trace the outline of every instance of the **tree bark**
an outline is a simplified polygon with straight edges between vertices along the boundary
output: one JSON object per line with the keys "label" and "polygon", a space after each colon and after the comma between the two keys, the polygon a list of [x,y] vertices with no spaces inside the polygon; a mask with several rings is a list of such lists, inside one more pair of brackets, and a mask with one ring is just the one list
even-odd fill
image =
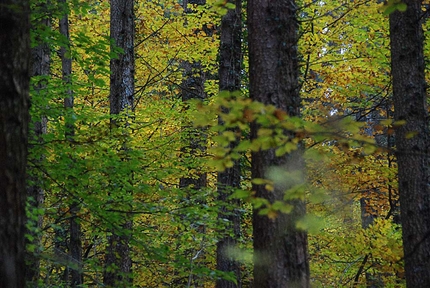
{"label": "tree bark", "polygon": [[414,0],[403,0],[407,7],[405,12],[396,11],[390,15],[391,67],[393,85],[394,117],[395,121],[405,121],[404,125],[399,125],[396,130],[396,154],[398,166],[398,176],[402,230],[402,234],[404,250],[405,272],[407,287],[430,287],[430,161],[429,122],[427,103],[426,84],[424,71],[425,67],[423,52],[423,36],[422,25],[423,13],[421,9],[422,1]]}
{"label": "tree bark", "polygon": [[[289,116],[300,116],[300,103],[298,73],[298,54],[297,50],[298,32],[298,23],[296,17],[296,7],[294,1],[248,0],[248,30],[250,82],[250,95],[253,100],[267,104],[271,104],[287,112]],[[270,219],[266,216],[259,215],[257,208],[253,212],[254,258],[254,287],[264,288],[271,287],[309,287],[309,270],[307,246],[307,233],[296,229],[296,221],[305,214],[305,203],[299,199],[288,202],[295,207],[290,214],[280,214],[274,219]],[[252,178],[267,178],[268,168],[276,166],[281,167],[288,172],[303,174],[304,165],[301,148],[285,156],[275,157],[275,150],[260,151],[252,153]],[[293,184],[288,183],[284,185],[275,185],[274,191],[267,191],[263,185],[253,185],[253,189],[256,193],[256,197],[268,199],[272,203],[277,200],[283,201],[284,192],[291,188]],[[257,137],[258,125],[254,122],[251,127],[251,135],[253,139]],[[295,180],[301,182],[303,178]]]}
{"label": "tree bark", "polygon": [[[226,205],[221,206],[218,218],[223,222],[225,218],[228,222],[225,234],[217,243],[217,270],[227,272],[233,272],[237,283],[223,279],[216,280],[216,288],[237,288],[241,287],[241,266],[232,252],[236,249],[240,233],[241,216],[237,209],[241,201],[232,201],[228,199],[233,189],[240,187],[240,162],[236,160],[233,166],[218,174],[218,200]],[[242,32],[241,5],[241,0],[232,0],[228,2],[235,4],[235,9],[230,10],[222,17],[221,24],[219,59],[219,87],[220,91],[240,91],[242,62],[241,39]],[[219,117],[219,125],[224,124]],[[232,144],[234,147],[237,143]]]}
{"label": "tree bark", "polygon": [[25,247],[24,235],[25,231],[26,171],[28,124],[29,120],[28,107],[28,100],[30,69],[30,63],[29,6],[29,2],[22,0],[4,0],[0,6],[0,25],[1,29],[0,36],[0,190],[2,194],[0,200],[0,282],[2,287],[8,288],[25,287],[25,263],[24,259]]}
{"label": "tree bark", "polygon": [[[123,112],[132,113],[134,108],[134,72],[135,68],[134,53],[134,37],[135,33],[134,22],[134,0],[111,0],[110,25],[110,35],[114,43],[113,44],[112,50],[116,47],[123,49],[123,53],[120,53],[116,59],[111,59],[110,66],[111,71],[110,84],[110,115],[117,115]],[[106,269],[104,273],[104,284],[109,287],[131,287],[132,283],[131,270],[132,264],[130,252],[130,238],[132,227],[132,217],[126,213],[121,225],[121,231],[114,229],[111,231],[112,235],[108,237],[108,243],[105,260]],[[118,123],[112,119],[112,127],[120,125],[127,125],[127,123]],[[126,149],[126,142],[121,149]],[[131,115],[127,117],[131,119]]]}
{"label": "tree bark", "polygon": [[[31,49],[32,61],[32,77],[36,76],[49,77],[50,71],[50,49],[49,44],[36,36],[37,45]],[[28,286],[39,278],[40,268],[40,241],[41,235],[30,228],[27,232],[34,237],[32,241],[26,239],[27,244],[34,245],[35,251],[26,251],[26,271],[25,278]],[[27,194],[29,198],[30,208],[37,209],[41,207],[44,201],[44,190],[41,186],[41,179],[37,175],[37,170],[30,165],[28,167],[28,182],[33,184],[27,186]],[[29,137],[29,150],[32,150],[32,143],[37,144],[42,143],[42,135],[46,133],[47,129],[47,118],[43,116],[36,117],[32,116],[31,122],[33,127]],[[46,93],[47,79],[42,79],[33,85],[34,93],[41,97],[45,97]],[[38,30],[50,29],[51,23],[50,16],[45,14],[45,17],[33,24],[33,29]],[[41,229],[43,222],[43,216],[39,215],[35,221],[28,219],[28,221],[33,221],[32,227]],[[41,4],[34,9],[46,10],[46,3]],[[33,161],[39,162],[43,159],[43,155],[38,154]]]}
{"label": "tree bark", "polygon": [[[59,21],[59,28],[60,32],[67,41],[66,45],[60,47],[60,56],[62,64],[62,72],[63,82],[66,87],[66,96],[64,100],[64,106],[66,110],[65,131],[65,138],[72,144],[75,133],[75,127],[73,117],[73,112],[74,100],[73,91],[71,87],[72,81],[72,59],[66,54],[70,54],[70,47],[69,24],[66,0],[61,0],[59,1],[63,6],[64,16]],[[69,207],[70,213],[71,214],[69,228],[69,252],[73,265],[70,269],[71,282],[70,283],[71,287],[78,287],[83,284],[82,261],[81,227],[78,216],[80,209],[79,199],[73,198]]]}

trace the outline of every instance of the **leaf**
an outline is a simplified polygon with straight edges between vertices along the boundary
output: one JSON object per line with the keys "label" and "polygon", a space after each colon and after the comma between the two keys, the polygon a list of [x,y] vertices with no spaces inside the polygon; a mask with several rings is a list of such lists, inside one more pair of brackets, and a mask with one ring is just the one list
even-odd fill
{"label": "leaf", "polygon": [[410,139],[415,137],[415,136],[419,134],[418,131],[410,131],[406,133],[405,136],[406,139]]}
{"label": "leaf", "polygon": [[363,153],[367,155],[369,155],[375,152],[377,149],[376,145],[366,144],[364,144],[363,147]]}
{"label": "leaf", "polygon": [[296,185],[290,189],[287,190],[284,195],[283,200],[287,201],[290,200],[295,200],[297,199],[304,200],[305,196],[305,185],[301,184],[297,184],[299,185]]}
{"label": "leaf", "polygon": [[234,161],[230,160],[232,159],[228,159],[224,161],[224,166],[227,168],[232,168],[234,165]]}
{"label": "leaf", "polygon": [[261,137],[262,136],[271,136],[273,133],[273,129],[264,128],[260,128],[259,130],[258,128],[257,136]]}
{"label": "leaf", "polygon": [[393,119],[383,119],[385,120],[381,120],[379,123],[382,125],[384,125],[388,126],[392,124],[393,123]]}
{"label": "leaf", "polygon": [[269,208],[262,208],[264,209],[260,209],[258,212],[258,215],[266,215],[272,210]]}
{"label": "leaf", "polygon": [[266,184],[265,187],[266,190],[269,191],[273,192],[274,190],[275,189],[273,184]]}
{"label": "leaf", "polygon": [[270,209],[267,213],[267,217],[272,220],[276,219],[278,216],[278,212],[274,210]]}
{"label": "leaf", "polygon": [[228,141],[232,142],[236,140],[236,136],[234,132],[232,131],[225,131],[224,130],[223,135],[227,140],[228,138]]}
{"label": "leaf", "polygon": [[303,230],[307,231],[312,234],[316,234],[320,232],[323,227],[324,229],[325,223],[324,219],[315,215],[310,214],[306,214],[304,217],[297,221],[296,226],[297,229]]}
{"label": "leaf", "polygon": [[251,192],[249,191],[240,189],[236,189],[234,193],[233,194],[229,196],[229,198],[236,199],[244,199],[248,198],[251,194]]}
{"label": "leaf", "polygon": [[258,197],[259,198],[256,198],[252,199],[252,203],[254,207],[254,209],[257,209],[263,206],[269,205],[269,203],[267,199]]}
{"label": "leaf", "polygon": [[291,213],[294,207],[294,206],[288,203],[281,201],[276,200],[272,205],[272,209],[276,210],[283,213],[287,214]]}
{"label": "leaf", "polygon": [[260,178],[255,178],[251,180],[252,183],[256,185],[270,184],[271,182],[271,181],[266,179]]}
{"label": "leaf", "polygon": [[227,2],[225,6],[225,8],[233,10],[234,8],[235,10],[236,5],[230,2]]}
{"label": "leaf", "polygon": [[233,149],[236,151],[240,152],[244,152],[248,150],[251,146],[251,141],[249,140],[243,140]]}
{"label": "leaf", "polygon": [[393,122],[392,126],[397,127],[403,126],[408,122],[405,120],[398,120],[394,122]]}
{"label": "leaf", "polygon": [[320,189],[314,188],[316,189],[311,189],[311,190],[308,197],[310,203],[317,204],[317,203],[321,203],[325,201],[329,198],[327,191]]}

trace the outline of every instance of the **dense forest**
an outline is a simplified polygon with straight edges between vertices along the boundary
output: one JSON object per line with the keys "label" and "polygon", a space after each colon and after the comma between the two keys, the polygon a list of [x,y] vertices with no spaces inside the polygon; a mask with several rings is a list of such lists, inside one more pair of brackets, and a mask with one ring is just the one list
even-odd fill
{"label": "dense forest", "polygon": [[430,47],[427,40],[430,2],[415,0],[138,0],[1,0],[0,9],[0,287],[214,287],[218,288],[345,287],[430,287],[430,144],[428,88]]}

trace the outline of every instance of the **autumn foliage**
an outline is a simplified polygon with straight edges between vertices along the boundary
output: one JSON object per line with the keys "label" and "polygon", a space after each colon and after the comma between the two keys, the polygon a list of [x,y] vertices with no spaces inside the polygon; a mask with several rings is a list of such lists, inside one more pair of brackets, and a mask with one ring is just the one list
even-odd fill
{"label": "autumn foliage", "polygon": [[[38,206],[28,203],[28,238],[40,238],[37,245],[27,245],[27,250],[40,258],[40,274],[31,280],[33,287],[60,287],[70,285],[70,268],[82,267],[85,287],[101,287],[103,282],[104,254],[111,231],[130,236],[133,285],[138,287],[214,287],[215,280],[221,278],[237,282],[233,274],[216,270],[216,243],[226,233],[232,233],[227,222],[217,216],[219,207],[226,205],[217,199],[217,173],[238,164],[240,168],[240,187],[233,188],[230,196],[241,219],[241,234],[236,247],[231,252],[241,264],[242,287],[250,287],[252,280],[252,243],[251,210],[258,207],[260,215],[273,219],[292,211],[294,199],[306,202],[308,212],[293,225],[308,233],[312,287],[366,287],[366,283],[382,283],[387,287],[405,287],[397,175],[394,140],[396,129],[405,123],[393,120],[392,91],[388,29],[388,15],[393,7],[366,0],[297,1],[296,16],[299,22],[298,58],[301,105],[301,116],[291,115],[283,109],[251,100],[249,95],[246,12],[242,32],[242,82],[240,91],[219,91],[217,75],[221,17],[235,6],[228,1],[178,1],[168,0],[136,1],[135,6],[135,85],[133,109],[114,115],[109,115],[109,61],[125,51],[111,48],[109,33],[109,1],[69,1],[64,5],[53,3],[45,6],[35,0],[32,4],[32,22],[47,16],[52,20],[49,27],[32,25],[33,48],[40,39],[49,45],[51,61],[50,74],[32,77],[31,119],[47,118],[47,132],[31,139],[28,164],[31,182],[42,188],[45,201]],[[250,160],[252,152],[274,149],[276,157],[292,154],[298,147],[303,148],[306,170],[303,183],[276,166],[266,177],[251,179]],[[67,41],[58,31],[58,20],[64,11],[70,15],[70,56],[73,62],[73,71],[70,83],[64,83],[57,51]],[[82,260],[70,258],[68,227],[72,203],[79,203],[78,220],[81,226]],[[191,76],[204,78],[205,99],[185,101],[181,98],[184,81]],[[290,181],[284,198],[272,203],[256,196],[253,186],[263,185],[268,192],[284,184]],[[180,178],[197,178],[204,172],[207,176],[207,185],[198,189],[179,187]],[[68,88],[73,90],[75,102],[73,109],[65,109],[63,103]],[[72,142],[66,138],[66,119],[73,119],[75,129]],[[126,213],[133,219],[133,228],[120,230]],[[195,152],[188,148],[190,137],[206,148]],[[257,137],[250,139],[250,123],[258,123]],[[184,63],[199,63],[188,74],[184,72]],[[112,123],[124,121],[128,124],[113,127]],[[42,90],[34,88],[41,83],[45,86]],[[428,44],[424,54],[430,54]]]}

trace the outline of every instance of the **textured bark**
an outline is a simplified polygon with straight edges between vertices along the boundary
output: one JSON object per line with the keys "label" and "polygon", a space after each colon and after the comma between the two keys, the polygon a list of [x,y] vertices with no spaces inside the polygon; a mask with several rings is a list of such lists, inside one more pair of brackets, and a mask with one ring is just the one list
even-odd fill
{"label": "textured bark", "polygon": [[[234,166],[218,174],[218,200],[222,203],[228,204],[220,207],[219,218],[228,220],[225,236],[218,241],[217,246],[217,270],[234,273],[237,283],[221,279],[216,280],[216,288],[232,288],[241,287],[241,265],[234,257],[234,253],[232,253],[237,246],[237,242],[240,236],[240,227],[241,219],[240,214],[234,207],[240,205],[239,201],[232,201],[227,200],[231,193],[232,189],[240,187],[240,166],[238,161],[235,161]],[[235,4],[235,9],[230,10],[223,17],[221,23],[220,45],[219,56],[219,90],[236,91],[240,90],[242,61],[241,42],[242,27],[241,10],[241,0],[232,0],[229,2]],[[221,119],[219,119],[219,124],[223,124]]]}
{"label": "textured bark", "polygon": [[393,85],[394,117],[396,121],[405,121],[406,123],[396,129],[396,152],[398,167],[398,176],[403,243],[404,249],[405,272],[407,287],[430,287],[430,176],[429,171],[430,167],[429,138],[430,137],[425,75],[424,73],[425,65],[423,53],[423,41],[421,0],[404,0],[408,7],[405,12],[394,12],[390,16],[391,64]]}
{"label": "textured bark", "polygon": [[[293,1],[248,0],[248,12],[250,88],[250,96],[254,100],[273,105],[285,111],[291,116],[298,116],[300,112],[300,98],[299,94],[297,46],[298,23],[296,19],[296,7]],[[309,287],[309,270],[307,246],[307,234],[295,228],[297,219],[305,214],[305,202],[298,200],[289,202],[295,207],[290,214],[279,214],[277,218],[272,220],[265,216],[258,215],[258,209],[253,212],[254,258],[254,287],[262,288],[273,287]],[[281,157],[276,157],[274,150],[256,152],[252,154],[252,178],[265,178],[270,167],[278,166],[289,172],[303,171],[304,164],[301,149]],[[271,202],[278,200],[283,201],[284,192],[290,188],[292,184],[288,184],[281,187],[276,186],[273,192],[267,191],[263,185],[254,185],[255,196],[267,199]],[[251,127],[251,137],[256,138],[258,128],[255,122]],[[296,179],[298,183],[304,179]]]}
{"label": "textured bark", "polygon": [[[111,48],[118,47],[123,49],[124,53],[119,54],[117,59],[111,59],[110,66],[111,71],[110,84],[110,114],[114,115],[122,113],[133,112],[134,98],[134,37],[135,33],[134,22],[134,0],[111,0],[110,27],[110,34],[115,46]],[[106,250],[105,265],[110,268],[105,270],[104,277],[104,285],[111,287],[132,287],[131,268],[132,264],[130,252],[130,237],[133,223],[130,215],[126,214],[121,224],[121,231],[113,230],[111,235],[108,239],[108,245]],[[124,143],[122,149],[126,149],[126,143]],[[112,121],[115,126],[120,124]],[[127,125],[127,123],[123,123],[120,125]]]}
{"label": "textured bark", "polygon": [[[38,45],[31,49],[32,63],[32,76],[43,76],[48,77],[50,73],[50,46],[41,39],[37,38],[36,39]],[[35,246],[35,252],[26,252],[26,272],[25,276],[26,282],[30,285],[39,278],[40,262],[39,254],[40,252],[40,235],[35,234],[33,230],[25,232],[33,235],[33,241],[26,239],[27,243]],[[36,171],[29,171],[29,182],[34,184],[27,186],[27,196],[31,199],[30,206],[35,209],[40,208],[44,201],[44,191],[40,184],[40,180],[36,175]],[[32,136],[30,136],[30,143],[41,143],[42,139],[41,136],[46,133],[47,127],[47,118],[43,116],[37,119],[32,118],[33,128]],[[46,94],[46,80],[44,79],[39,82],[34,84],[34,93],[44,95]],[[36,29],[50,29],[50,20],[49,16],[47,16],[34,24]],[[36,223],[32,224],[34,227],[41,228],[43,224],[43,216],[39,216]],[[33,159],[33,161],[41,161],[44,156],[41,156],[37,159]],[[40,9],[46,9],[45,4],[41,4]],[[32,149],[32,144],[29,144],[29,149]],[[28,169],[32,169],[31,164]]]}
{"label": "textured bark", "polygon": [[3,0],[0,6],[0,134],[0,268],[0,279],[1,287],[10,288],[25,287],[25,263],[24,259],[25,245],[24,235],[25,231],[26,171],[27,144],[29,116],[28,111],[29,74],[30,48],[29,23],[29,2],[22,0]]}
{"label": "textured bark", "polygon": [[110,114],[117,114],[129,110],[129,111],[133,110],[134,94],[134,9],[134,2],[130,0],[111,0],[111,15],[110,36],[114,42],[115,47],[123,48],[124,52],[115,59],[111,59],[110,68],[111,72],[110,83]]}

